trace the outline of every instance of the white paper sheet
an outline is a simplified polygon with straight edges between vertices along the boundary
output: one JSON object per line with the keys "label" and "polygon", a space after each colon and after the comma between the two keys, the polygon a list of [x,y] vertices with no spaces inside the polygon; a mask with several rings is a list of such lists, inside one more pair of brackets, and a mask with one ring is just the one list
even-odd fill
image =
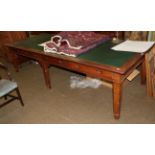
{"label": "white paper sheet", "polygon": [[154,44],[155,42],[147,41],[136,41],[126,40],[128,41],[124,41],[124,42],[117,45],[111,48],[112,49],[118,51],[125,51],[134,52],[143,53],[150,49]]}

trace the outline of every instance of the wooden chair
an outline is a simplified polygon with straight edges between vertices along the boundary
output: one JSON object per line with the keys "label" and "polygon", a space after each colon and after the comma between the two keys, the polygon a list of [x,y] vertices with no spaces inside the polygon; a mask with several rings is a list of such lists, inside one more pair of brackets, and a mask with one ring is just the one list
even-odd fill
{"label": "wooden chair", "polygon": [[[2,78],[0,75],[0,99],[3,98],[4,98],[4,103],[3,101],[0,105],[0,108],[9,103],[17,99],[19,100],[22,106],[24,106],[24,104],[22,98],[20,94],[20,91],[19,91],[17,83],[13,81],[12,80],[8,69],[4,64],[0,63],[0,69],[3,69],[7,76],[7,78]],[[17,94],[17,96],[11,95],[13,94],[11,93],[15,91]]]}

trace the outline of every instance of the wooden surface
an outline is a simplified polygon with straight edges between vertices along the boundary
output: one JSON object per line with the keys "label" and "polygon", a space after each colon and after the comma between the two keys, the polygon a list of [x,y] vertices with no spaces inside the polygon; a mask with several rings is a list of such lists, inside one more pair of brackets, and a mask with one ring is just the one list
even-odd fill
{"label": "wooden surface", "polygon": [[150,51],[145,54],[146,71],[147,87],[147,92],[148,96],[152,96],[151,97],[155,96],[154,91],[154,75],[155,71],[154,73],[155,67],[155,45]]}
{"label": "wooden surface", "polygon": [[28,32],[22,31],[0,31],[0,52],[1,56],[5,58],[6,61],[10,62],[10,50],[9,52],[8,48],[6,48],[5,44],[8,43],[12,43],[16,41],[22,40],[28,38]]}
{"label": "wooden surface", "polygon": [[[151,73],[152,97],[155,99],[155,68],[153,69],[153,72]],[[154,60],[154,66],[155,66],[155,60]],[[154,58],[155,59],[155,58]]]}
{"label": "wooden surface", "polygon": [[135,69],[127,78],[127,80],[131,81],[140,73],[138,69]]}

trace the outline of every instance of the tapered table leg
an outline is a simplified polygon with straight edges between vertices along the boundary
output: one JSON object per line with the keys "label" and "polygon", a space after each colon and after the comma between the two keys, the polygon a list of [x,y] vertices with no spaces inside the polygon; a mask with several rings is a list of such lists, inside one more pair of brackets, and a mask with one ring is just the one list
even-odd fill
{"label": "tapered table leg", "polygon": [[121,102],[122,88],[122,84],[120,83],[113,83],[113,107],[114,117],[115,119],[119,119],[120,117],[120,112]]}
{"label": "tapered table leg", "polygon": [[16,72],[19,72],[19,64],[16,62],[14,62],[13,65],[14,67]]}
{"label": "tapered table leg", "polygon": [[11,52],[9,53],[10,59],[10,60],[12,64],[15,69],[16,72],[19,72],[19,62],[17,54],[15,52]]}
{"label": "tapered table leg", "polygon": [[141,70],[140,75],[141,73],[141,84],[145,84],[146,82],[146,70],[145,61],[142,62],[144,63],[142,63],[140,68]]}
{"label": "tapered table leg", "polygon": [[45,82],[47,87],[50,88],[51,88],[51,85],[49,73],[48,64],[44,63],[40,63],[43,71]]}

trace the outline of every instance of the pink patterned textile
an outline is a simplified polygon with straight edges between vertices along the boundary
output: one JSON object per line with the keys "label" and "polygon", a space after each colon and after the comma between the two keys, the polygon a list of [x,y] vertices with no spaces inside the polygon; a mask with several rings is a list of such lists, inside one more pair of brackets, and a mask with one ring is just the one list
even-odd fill
{"label": "pink patterned textile", "polygon": [[56,35],[51,38],[51,41],[46,44],[44,50],[45,48],[45,52],[47,48],[50,52],[51,52],[58,53],[68,55],[75,56],[88,51],[88,50],[93,48],[102,43],[110,39],[110,37],[106,35],[93,32],[87,31],[63,31]]}

